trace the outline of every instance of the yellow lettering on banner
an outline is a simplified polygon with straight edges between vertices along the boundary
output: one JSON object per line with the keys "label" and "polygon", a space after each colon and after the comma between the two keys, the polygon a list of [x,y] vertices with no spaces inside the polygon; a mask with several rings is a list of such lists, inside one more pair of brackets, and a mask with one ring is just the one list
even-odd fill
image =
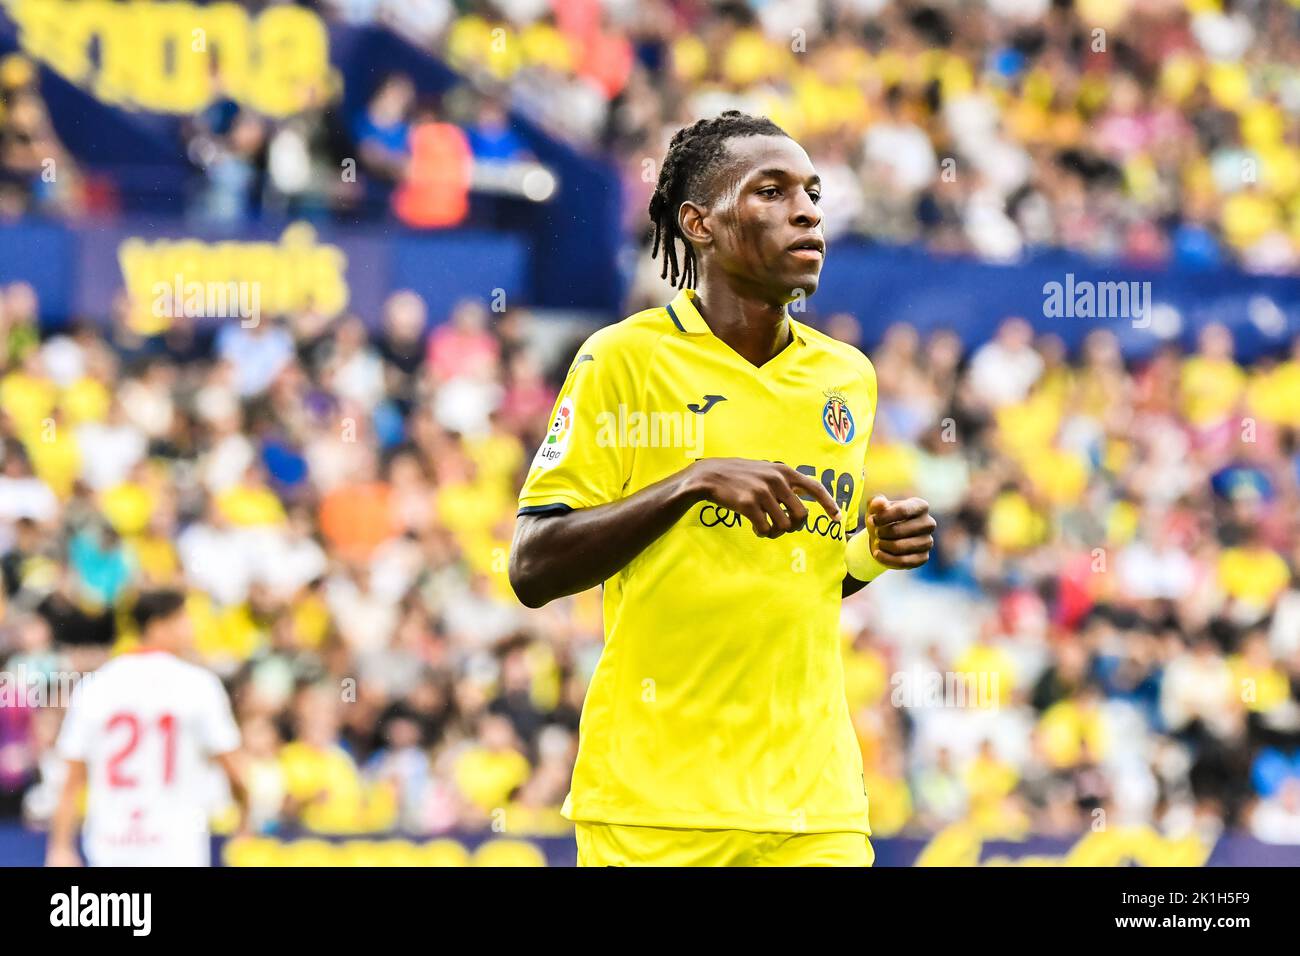
{"label": "yellow lettering on banner", "polygon": [[80,35],[80,23],[63,15],[62,5],[55,3],[45,4],[33,3],[29,0],[6,0],[6,11],[18,28],[21,43],[24,50],[73,82],[83,82],[90,74],[90,63],[85,37]]}
{"label": "yellow lettering on banner", "polygon": [[406,840],[396,839],[365,840],[357,839],[344,841],[336,845],[336,857],[331,865],[347,867],[411,867],[421,865],[420,855],[415,845]]}
{"label": "yellow lettering on banner", "polygon": [[136,0],[127,7],[134,20],[118,24],[113,55],[122,61],[122,73],[130,78],[122,91],[96,84],[95,93],[102,99],[156,112],[193,113],[205,107],[211,100],[210,52],[193,50],[192,33],[206,18],[203,8],[187,3],[158,4],[147,0]]}
{"label": "yellow lettering on banner", "polygon": [[[461,842],[447,837],[425,841],[381,838],[331,841],[315,838],[302,838],[285,841],[270,837],[235,837],[225,843],[222,855],[226,866],[349,866],[530,867],[547,866],[546,856],[536,844],[524,839],[496,838],[483,841],[472,854]],[[1213,848],[1193,835],[1177,839],[1166,838],[1149,826],[1122,827],[1087,834],[1062,856],[1031,854],[1020,856],[998,855],[980,863],[982,841],[973,827],[958,823],[936,834],[917,857],[915,866],[1121,866],[1125,865],[1201,867],[1206,863]]]}
{"label": "yellow lettering on banner", "polygon": [[1213,848],[1194,835],[1176,839],[1166,838],[1149,826],[1119,827],[1087,834],[1062,856],[1036,855],[1012,856],[1000,855],[980,862],[983,843],[977,831],[968,825],[956,824],[941,831],[925,846],[914,862],[915,866],[1056,866],[1110,867],[1127,865],[1200,867],[1205,865]]}
{"label": "yellow lettering on banner", "polygon": [[992,857],[978,865],[990,867],[1008,867],[1012,866],[1029,867],[1054,867],[1061,866],[1061,860],[1057,857],[1033,855],[1027,855],[1014,858],[1002,856]]}
{"label": "yellow lettering on banner", "polygon": [[251,18],[242,6],[228,2],[205,5],[177,0],[1,0],[17,25],[23,50],[105,102],[124,107],[189,115],[209,105],[218,90],[213,77],[219,77],[221,89],[237,102],[270,116],[283,117],[334,98],[340,82],[329,60],[329,33],[319,15],[299,6],[276,6]]}
{"label": "yellow lettering on banner", "polygon": [[955,824],[938,833],[923,849],[914,862],[913,866],[974,866],[978,865],[982,843],[980,838],[973,828],[962,824]]}
{"label": "yellow lettering on banner", "polygon": [[247,12],[243,7],[230,3],[217,3],[207,8],[200,28],[204,30],[209,70],[214,61],[225,88],[226,95],[242,104],[252,104],[255,80],[253,27]]}
{"label": "yellow lettering on banner", "polygon": [[131,237],[121,243],[117,252],[124,285],[132,301],[132,320],[136,328],[155,332],[167,327],[153,307],[162,286],[169,295],[168,302],[184,304],[192,282],[206,288],[233,283],[256,288],[261,313],[270,316],[314,308],[332,316],[344,311],[350,299],[346,254],[336,245],[318,243],[315,229],[305,223],[290,224],[278,242],[248,242],[226,241],[210,243],[191,238],[178,240]]}
{"label": "yellow lettering on banner", "polygon": [[1064,864],[1070,866],[1120,866],[1132,864],[1143,866],[1203,866],[1212,849],[1193,836],[1177,840],[1167,839],[1149,826],[1131,826],[1090,833],[1078,842],[1065,857]]}
{"label": "yellow lettering on banner", "polygon": [[312,838],[303,838],[285,841],[269,837],[245,837],[233,837],[224,846],[222,856],[224,865],[234,867],[314,866],[368,867],[382,866],[480,867],[546,867],[546,857],[539,847],[525,840],[499,838],[483,841],[472,855],[461,842],[448,838],[417,842],[406,839],[351,839],[335,842]]}
{"label": "yellow lettering on banner", "polygon": [[298,840],[280,845],[280,851],[282,855],[277,865],[299,867],[328,867],[336,865],[339,854],[334,844],[326,840],[313,838]]}
{"label": "yellow lettering on banner", "polygon": [[[137,24],[140,19],[138,10],[132,6],[118,5],[93,0],[76,11],[70,11],[69,31],[77,34],[77,42],[83,49],[88,48],[92,39],[97,39],[99,48],[99,63],[97,72],[93,64],[87,62],[85,72],[75,75],[65,74],[69,79],[89,87],[97,98],[105,102],[132,106],[140,97],[142,63],[150,58],[144,48],[149,42],[148,27],[144,34],[136,34]],[[59,70],[58,64],[50,64],[54,69]]]}
{"label": "yellow lettering on banner", "polygon": [[537,846],[524,840],[502,839],[492,839],[484,842],[476,850],[473,857],[473,865],[481,867],[543,867],[547,865],[545,855]]}
{"label": "yellow lettering on banner", "polygon": [[[206,8],[201,27],[201,38],[206,48],[206,52],[194,55],[203,59],[209,76],[218,76],[223,87],[222,94],[243,105],[253,106],[254,87],[257,80],[255,69],[255,22],[243,8],[230,3],[218,3]],[[209,99],[218,92],[214,90],[209,93]]]}
{"label": "yellow lettering on banner", "polygon": [[419,861],[417,865],[423,866],[447,868],[458,867],[468,867],[470,863],[470,854],[463,844],[451,839],[443,838],[420,844],[418,848]]}
{"label": "yellow lettering on banner", "polygon": [[234,867],[266,867],[277,865],[280,843],[272,838],[243,836],[230,839],[224,845],[222,855],[224,865]]}
{"label": "yellow lettering on banner", "polygon": [[266,11],[258,18],[255,30],[257,57],[253,87],[248,93],[252,106],[268,115],[281,116],[294,112],[308,104],[321,102],[329,97],[331,77],[327,33],[315,15],[300,7],[276,7]]}

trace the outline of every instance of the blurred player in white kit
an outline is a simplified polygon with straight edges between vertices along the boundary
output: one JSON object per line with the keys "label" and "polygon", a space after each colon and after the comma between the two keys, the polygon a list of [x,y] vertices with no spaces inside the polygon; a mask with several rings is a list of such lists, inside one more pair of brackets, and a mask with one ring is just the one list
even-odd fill
{"label": "blurred player in white kit", "polygon": [[181,594],[172,590],[141,593],[133,612],[140,634],[139,648],[114,658],[80,683],[72,694],[57,742],[58,754],[67,761],[67,778],[51,824],[46,863],[51,866],[80,865],[76,848],[78,801],[83,784],[88,788],[83,843],[87,862],[93,866],[210,866],[208,818],[214,760],[228,778],[231,792],[243,813],[247,802],[235,755],[241,739],[224,689],[216,674],[181,659],[191,642],[191,626]]}

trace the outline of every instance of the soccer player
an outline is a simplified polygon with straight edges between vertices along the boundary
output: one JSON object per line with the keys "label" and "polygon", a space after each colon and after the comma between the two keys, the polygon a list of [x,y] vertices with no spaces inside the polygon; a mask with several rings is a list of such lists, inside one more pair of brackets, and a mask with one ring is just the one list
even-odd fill
{"label": "soccer player", "polygon": [[132,611],[140,632],[139,648],[114,658],[81,681],[73,692],[57,742],[57,751],[67,760],[67,778],[51,826],[46,865],[79,865],[76,844],[78,799],[84,785],[87,789],[84,850],[92,866],[210,866],[208,816],[212,779],[211,760],[220,766],[242,811],[247,801],[234,755],[241,741],[224,688],[214,673],[181,659],[192,637],[183,595],[173,590],[141,593]]}
{"label": "soccer player", "polygon": [[876,408],[876,374],[864,354],[792,319],[787,304],[816,291],[824,256],[820,180],[805,151],[771,121],[731,111],[681,130],[673,138],[649,207],[665,274],[681,290],[668,306],[643,311],[592,335],[576,356],[522,491],[509,573],[520,601],[531,607],[602,584],[606,643],[584,703],[577,760],[564,814],[575,823],[580,865],[870,865],[873,859],[859,746],[846,702],[841,657],[839,603],[887,568],[914,569],[927,561],[935,525],[924,500],[872,497],[865,507],[864,460]]}

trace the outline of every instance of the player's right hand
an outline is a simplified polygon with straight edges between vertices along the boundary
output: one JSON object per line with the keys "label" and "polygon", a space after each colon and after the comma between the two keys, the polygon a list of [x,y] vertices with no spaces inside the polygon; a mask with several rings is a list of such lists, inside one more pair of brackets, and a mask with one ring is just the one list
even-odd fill
{"label": "player's right hand", "polygon": [[45,864],[48,867],[81,867],[83,864],[75,848],[51,845],[47,849]]}
{"label": "player's right hand", "polygon": [[699,459],[684,471],[689,490],[700,497],[748,518],[756,536],[774,538],[799,528],[808,517],[808,509],[798,495],[802,493],[820,502],[832,520],[842,520],[841,510],[833,497],[820,482],[781,463],[735,458]]}

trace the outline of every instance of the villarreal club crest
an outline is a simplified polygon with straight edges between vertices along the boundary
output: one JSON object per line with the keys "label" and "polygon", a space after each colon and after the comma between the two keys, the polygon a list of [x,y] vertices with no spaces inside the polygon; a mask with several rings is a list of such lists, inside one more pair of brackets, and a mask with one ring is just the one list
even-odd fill
{"label": "villarreal club crest", "polygon": [[855,437],[855,422],[844,395],[836,390],[830,390],[825,393],[827,399],[822,411],[822,422],[827,433],[837,444],[848,445]]}

